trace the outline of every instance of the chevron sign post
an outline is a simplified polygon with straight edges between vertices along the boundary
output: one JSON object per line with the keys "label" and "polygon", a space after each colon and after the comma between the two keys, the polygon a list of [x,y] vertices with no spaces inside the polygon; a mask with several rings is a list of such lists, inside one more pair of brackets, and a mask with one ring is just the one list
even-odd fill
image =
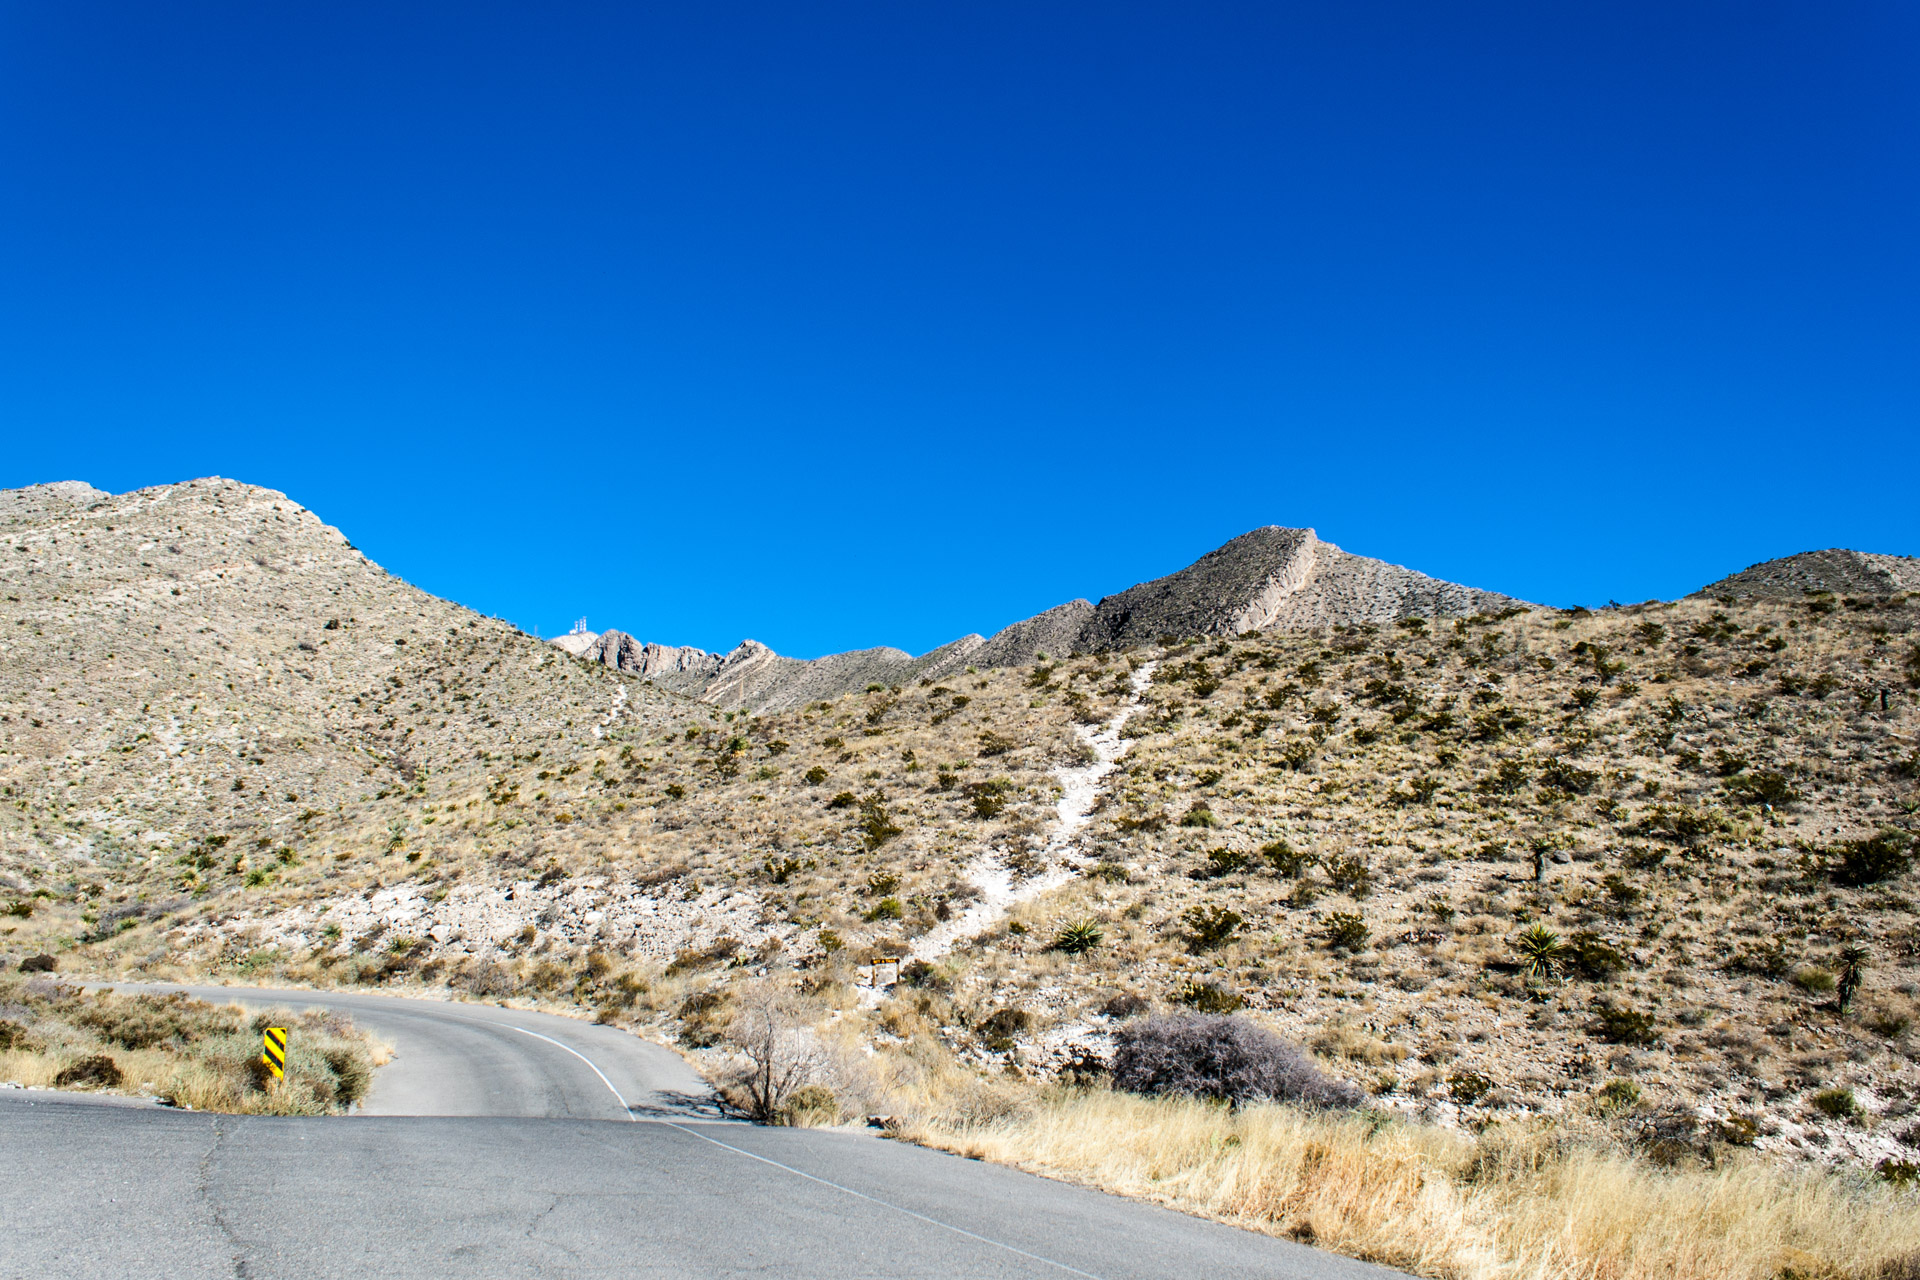
{"label": "chevron sign post", "polygon": [[284,1028],[269,1027],[264,1031],[262,1060],[276,1080],[283,1078],[285,1073],[287,1032]]}

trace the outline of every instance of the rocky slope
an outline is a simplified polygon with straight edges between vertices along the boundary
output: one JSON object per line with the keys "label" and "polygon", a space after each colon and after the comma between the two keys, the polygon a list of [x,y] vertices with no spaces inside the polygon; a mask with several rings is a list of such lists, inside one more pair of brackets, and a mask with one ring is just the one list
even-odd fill
{"label": "rocky slope", "polygon": [[1860,552],[1846,549],[1830,549],[1803,553],[1763,562],[1704,587],[1696,595],[1709,598],[1764,599],[1791,600],[1818,593],[1881,596],[1920,590],[1920,558]]}
{"label": "rocky slope", "polygon": [[1260,631],[1304,631],[1393,621],[1406,616],[1453,618],[1531,607],[1512,598],[1435,579],[1396,565],[1347,553],[1308,530],[1270,526],[1242,535],[1178,572],[1102,599],[1097,605],[1079,599],[1013,624],[989,638],[971,634],[918,658],[888,647],[804,660],[783,657],[751,640],[725,656],[638,642],[624,633],[574,634],[554,642],[571,652],[723,707],[761,711],[782,710],[878,684],[891,686],[923,678],[944,679],[966,669],[1025,665],[1052,656],[1114,650],[1151,642],[1160,637],[1231,636]]}

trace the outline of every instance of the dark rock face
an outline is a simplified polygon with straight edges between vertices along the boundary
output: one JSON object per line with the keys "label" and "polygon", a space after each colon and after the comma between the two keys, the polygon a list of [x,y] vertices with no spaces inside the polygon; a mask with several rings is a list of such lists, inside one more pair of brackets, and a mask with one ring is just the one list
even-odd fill
{"label": "dark rock face", "polygon": [[1825,591],[1845,595],[1889,595],[1920,590],[1920,558],[1861,552],[1837,548],[1802,553],[1763,562],[1702,588],[1696,595],[1706,597],[1794,599],[1813,592]]}

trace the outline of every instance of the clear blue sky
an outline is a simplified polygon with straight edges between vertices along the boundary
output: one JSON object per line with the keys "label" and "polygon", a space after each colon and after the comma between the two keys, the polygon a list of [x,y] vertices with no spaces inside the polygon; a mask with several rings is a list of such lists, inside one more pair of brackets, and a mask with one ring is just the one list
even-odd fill
{"label": "clear blue sky", "polygon": [[1901,3],[1328,4],[344,3],[18,3],[0,3],[0,486],[76,477],[116,491],[214,473],[286,490],[417,585],[551,635],[579,615],[651,639],[725,649],[747,635],[799,656],[879,643],[922,649],[1169,571],[1257,524],[1310,525],[1349,550],[1553,604],[1674,596],[1759,559],[1825,545],[1920,554],[1920,8]]}

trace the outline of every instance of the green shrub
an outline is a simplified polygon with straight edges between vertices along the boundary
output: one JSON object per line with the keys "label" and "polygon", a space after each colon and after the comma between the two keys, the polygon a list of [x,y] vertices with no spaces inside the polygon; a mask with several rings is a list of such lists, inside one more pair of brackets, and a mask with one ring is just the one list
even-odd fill
{"label": "green shrub", "polygon": [[1476,1105],[1496,1088],[1494,1082],[1486,1075],[1468,1070],[1464,1070],[1449,1076],[1448,1081],[1450,1094],[1453,1100],[1463,1105]]}
{"label": "green shrub", "polygon": [[1327,939],[1334,949],[1352,952],[1364,948],[1370,936],[1370,930],[1360,914],[1346,912],[1330,912],[1325,919],[1325,931]]}
{"label": "green shrub", "polygon": [[1015,1036],[1028,1030],[1032,1022],[1031,1015],[1024,1010],[1013,1008],[1002,1008],[992,1013],[979,1024],[977,1030],[986,1047],[995,1052],[1007,1052],[1015,1048]]}
{"label": "green shrub", "polygon": [[1535,923],[1514,938],[1513,946],[1523,972],[1532,977],[1551,978],[1558,974],[1568,957],[1569,948],[1559,935],[1541,923]]}
{"label": "green shrub", "polygon": [[1596,1102],[1602,1112],[1609,1114],[1630,1109],[1638,1103],[1641,1095],[1640,1087],[1634,1082],[1624,1079],[1616,1079],[1609,1082],[1596,1092]]}
{"label": "green shrub", "polygon": [[1828,850],[1826,854],[1828,874],[1838,884],[1850,887],[1862,887],[1905,875],[1911,867],[1910,838],[1904,831],[1887,829],[1870,838],[1845,842]]}
{"label": "green shrub", "polygon": [[1597,983],[1610,981],[1626,969],[1628,962],[1625,954],[1613,947],[1592,931],[1579,931],[1570,938],[1564,962],[1566,971],[1585,980]]}
{"label": "green shrub", "polygon": [[1833,974],[1824,969],[1813,966],[1808,966],[1795,971],[1791,978],[1792,984],[1808,994],[1819,995],[1833,992],[1836,986],[1836,980]]}
{"label": "green shrub", "polygon": [[1000,816],[1007,807],[1014,784],[1006,778],[997,778],[969,784],[965,790],[976,818],[989,819]]}
{"label": "green shrub", "polygon": [[1229,1014],[1237,1011],[1244,1006],[1244,999],[1237,994],[1223,989],[1211,983],[1195,981],[1189,983],[1176,994],[1175,1000],[1202,1013],[1211,1014]]}
{"label": "green shrub", "polygon": [[1616,1006],[1609,1003],[1602,1003],[1594,1007],[1595,1020],[1590,1029],[1592,1034],[1607,1042],[1632,1046],[1646,1047],[1658,1043],[1660,1037],[1654,1020],[1650,1015]]}
{"label": "green shrub", "polygon": [[829,776],[828,770],[823,766],[816,764],[807,769],[803,776],[804,780],[811,785],[818,785],[826,781]]}
{"label": "green shrub", "polygon": [[1049,949],[1071,955],[1081,955],[1099,946],[1104,939],[1104,933],[1097,923],[1091,920],[1081,920],[1068,925],[1057,934]]}
{"label": "green shrub", "polygon": [[1278,840],[1262,847],[1261,852],[1278,875],[1297,880],[1315,860],[1314,855],[1294,849],[1286,840]]}
{"label": "green shrub", "polygon": [[1370,891],[1372,883],[1370,871],[1364,860],[1356,856],[1347,856],[1324,861],[1323,867],[1330,883],[1335,890],[1356,898],[1366,897]]}
{"label": "green shrub", "polygon": [[1232,910],[1217,906],[1196,906],[1187,910],[1181,917],[1186,929],[1186,940],[1191,950],[1198,952],[1214,950],[1227,945],[1240,930],[1244,923],[1244,917]]}
{"label": "green shrub", "polygon": [[1811,1095],[1809,1102],[1820,1113],[1832,1119],[1849,1120],[1861,1115],[1861,1109],[1852,1090],[1845,1088],[1829,1088]]}
{"label": "green shrub", "polygon": [[1213,828],[1218,825],[1217,820],[1205,802],[1195,802],[1180,819],[1180,826],[1194,828]]}

